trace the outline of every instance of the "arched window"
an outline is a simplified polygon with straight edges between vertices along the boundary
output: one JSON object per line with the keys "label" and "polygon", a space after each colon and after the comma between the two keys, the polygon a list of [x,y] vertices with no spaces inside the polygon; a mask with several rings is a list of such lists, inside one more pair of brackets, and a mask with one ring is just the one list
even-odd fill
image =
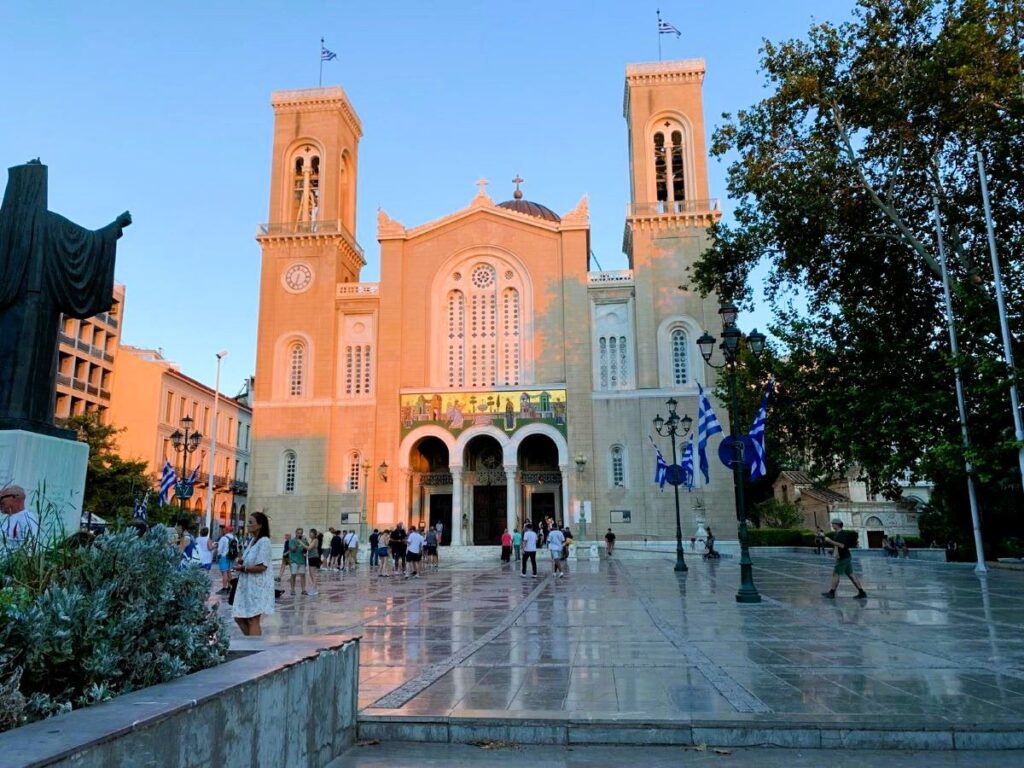
{"label": "arched window", "polygon": [[290,396],[295,397],[299,397],[303,395],[304,391],[305,357],[305,346],[300,342],[295,342],[290,346],[288,354],[289,367],[288,391]]}
{"label": "arched window", "polygon": [[686,199],[686,169],[685,162],[687,155],[686,132],[679,119],[668,118],[659,120],[657,128],[651,137],[651,145],[655,200],[660,203],[677,203],[662,207],[667,211],[677,212],[682,208],[677,204]]}
{"label": "arched window", "polygon": [[354,492],[360,490],[362,477],[361,458],[359,452],[352,452],[349,456],[348,479],[348,490]]}
{"label": "arched window", "polygon": [[294,451],[289,450],[285,452],[284,457],[283,478],[282,489],[285,494],[294,494],[296,489],[297,469],[297,457]]}
{"label": "arched window", "polygon": [[463,293],[457,289],[449,292],[447,302],[447,379],[449,387],[458,387],[464,385],[465,373],[465,299]]}
{"label": "arched window", "polygon": [[520,385],[521,335],[521,324],[519,291],[514,288],[506,288],[503,293],[502,340],[503,351],[501,380],[504,385]]}
{"label": "arched window", "polygon": [[311,226],[320,219],[320,158],[317,149],[311,145],[305,145],[294,154],[292,162],[293,173],[292,192],[292,222]]}
{"label": "arched window", "polygon": [[347,345],[345,349],[345,395],[350,396],[368,397],[371,393],[370,389],[371,379],[371,345],[367,344]]}
{"label": "arched window", "polygon": [[674,385],[684,385],[689,383],[688,339],[685,330],[681,328],[675,328],[671,333],[670,339],[672,363],[672,381]]}
{"label": "arched window", "polygon": [[611,474],[610,478],[612,487],[619,488],[624,488],[626,484],[625,463],[625,451],[621,445],[613,445],[610,450],[610,464]]}

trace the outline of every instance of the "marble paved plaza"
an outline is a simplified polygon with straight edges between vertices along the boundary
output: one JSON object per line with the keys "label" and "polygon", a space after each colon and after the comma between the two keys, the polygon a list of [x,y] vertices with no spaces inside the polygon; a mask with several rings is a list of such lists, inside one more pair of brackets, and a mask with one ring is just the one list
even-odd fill
{"label": "marble paved plaza", "polygon": [[446,562],[420,579],[378,578],[361,565],[356,575],[323,572],[319,597],[285,596],[266,624],[265,644],[323,632],[361,636],[360,706],[366,714],[607,717],[617,719],[765,719],[813,722],[875,722],[904,727],[950,724],[1014,727],[1024,720],[1024,572],[997,571],[979,579],[968,566],[862,557],[855,559],[870,598],[857,601],[848,582],[833,601],[821,597],[832,567],[825,556],[755,556],[755,580],[764,600],[759,605],[739,605],[733,600],[740,573],[736,560],[705,562],[691,556],[689,573],[677,578],[670,559],[663,556],[572,564],[568,578],[555,580],[544,558],[539,579],[525,578],[498,563]]}

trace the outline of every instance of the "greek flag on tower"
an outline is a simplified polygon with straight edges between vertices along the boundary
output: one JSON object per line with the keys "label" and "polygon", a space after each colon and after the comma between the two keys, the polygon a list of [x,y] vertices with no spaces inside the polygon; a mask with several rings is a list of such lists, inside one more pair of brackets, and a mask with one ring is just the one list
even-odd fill
{"label": "greek flag on tower", "polygon": [[700,384],[698,384],[699,395],[697,444],[700,469],[706,483],[710,483],[709,472],[709,465],[706,451],[709,438],[714,434],[721,433],[722,429],[713,410],[710,400]]}
{"label": "greek flag on tower", "polygon": [[751,480],[758,479],[766,474],[765,428],[767,404],[769,396],[774,386],[774,379],[770,378],[764,392],[760,406],[749,434],[755,453],[755,458],[751,470]]}
{"label": "greek flag on tower", "polygon": [[165,463],[162,472],[159,497],[159,506],[169,503],[169,498],[170,492],[177,482],[177,476],[169,460],[165,460]]}

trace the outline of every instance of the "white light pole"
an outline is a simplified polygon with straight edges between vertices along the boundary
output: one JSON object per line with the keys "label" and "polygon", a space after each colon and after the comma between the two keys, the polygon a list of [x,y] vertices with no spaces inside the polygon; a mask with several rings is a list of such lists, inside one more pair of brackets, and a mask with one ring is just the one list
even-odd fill
{"label": "white light pole", "polygon": [[222,359],[228,355],[227,349],[216,353],[217,361],[215,383],[215,394],[213,414],[213,423],[211,431],[211,448],[208,469],[208,489],[205,514],[205,524],[207,529],[211,529],[215,482],[215,460],[218,435],[219,388],[221,365]]}

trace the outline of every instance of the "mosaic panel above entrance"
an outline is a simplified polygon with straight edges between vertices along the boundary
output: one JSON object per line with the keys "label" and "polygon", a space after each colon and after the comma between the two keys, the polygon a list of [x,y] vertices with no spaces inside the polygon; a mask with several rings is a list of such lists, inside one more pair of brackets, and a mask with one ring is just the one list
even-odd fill
{"label": "mosaic panel above entrance", "polygon": [[455,436],[468,429],[480,426],[493,426],[510,434],[525,426],[540,423],[550,425],[566,436],[566,389],[536,389],[524,390],[407,393],[400,395],[401,433],[403,437],[416,428],[426,425],[440,426]]}

